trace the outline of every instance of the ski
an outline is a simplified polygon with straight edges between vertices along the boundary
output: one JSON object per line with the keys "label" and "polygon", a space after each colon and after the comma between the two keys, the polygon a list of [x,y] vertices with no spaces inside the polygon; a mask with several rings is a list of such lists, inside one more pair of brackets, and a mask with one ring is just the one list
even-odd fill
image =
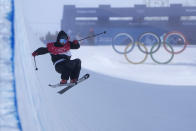
{"label": "ski", "polygon": [[[70,86],[75,85],[75,83],[69,83],[63,84],[57,83],[59,84],[49,84],[48,86],[52,87],[53,88],[65,86],[67,87]],[[85,74],[85,75],[80,78],[82,78],[90,74]]]}
{"label": "ski", "polygon": [[80,83],[89,78],[90,75],[88,74],[86,74],[80,78],[79,79],[77,82],[73,83],[70,84],[72,85],[67,86],[59,91],[57,92],[60,94],[66,93],[65,92],[73,87],[79,83]]}
{"label": "ski", "polygon": [[59,84],[52,84],[54,85],[51,84],[47,85],[53,88],[64,86],[71,86],[75,84],[73,83],[69,83],[63,84],[57,83]]}

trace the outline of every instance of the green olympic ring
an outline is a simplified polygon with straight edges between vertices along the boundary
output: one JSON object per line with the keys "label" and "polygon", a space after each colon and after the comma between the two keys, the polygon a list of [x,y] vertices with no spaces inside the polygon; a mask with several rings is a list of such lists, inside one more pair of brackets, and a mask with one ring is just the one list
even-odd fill
{"label": "green olympic ring", "polygon": [[[172,54],[171,52],[171,56],[170,59],[164,62],[161,62],[157,60],[153,57],[153,54],[150,54],[151,57],[154,62],[158,64],[167,64],[171,62],[174,57],[174,52],[173,54],[174,50],[173,48],[170,44],[166,43],[164,44],[163,42],[163,45],[168,45],[168,46],[171,50]],[[154,49],[157,44],[154,44],[151,49],[151,51]]]}

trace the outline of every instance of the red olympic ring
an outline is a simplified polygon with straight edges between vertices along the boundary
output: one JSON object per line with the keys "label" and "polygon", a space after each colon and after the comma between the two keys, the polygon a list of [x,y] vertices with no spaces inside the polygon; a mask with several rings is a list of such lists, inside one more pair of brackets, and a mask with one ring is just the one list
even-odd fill
{"label": "red olympic ring", "polygon": [[[180,32],[175,31],[167,33],[164,37],[164,41],[163,39],[164,43],[163,41],[164,45],[163,43],[165,50],[166,48],[166,51],[172,54],[178,54],[183,52],[186,48],[189,43],[188,42],[186,39],[186,37]],[[172,51],[169,50],[165,43],[166,43],[166,39],[169,38],[167,37],[173,34],[176,34],[181,36],[183,39],[185,43],[183,48],[181,50],[172,52]]]}

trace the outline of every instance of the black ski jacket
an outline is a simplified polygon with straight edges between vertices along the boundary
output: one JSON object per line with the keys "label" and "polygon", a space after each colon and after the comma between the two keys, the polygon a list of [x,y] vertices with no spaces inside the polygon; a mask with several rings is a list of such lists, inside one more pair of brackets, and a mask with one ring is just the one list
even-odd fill
{"label": "black ski jacket", "polygon": [[[53,64],[57,61],[61,59],[70,60],[71,56],[64,54],[52,54],[48,49],[48,47],[41,47],[39,48],[35,51],[33,52],[37,54],[35,55],[42,55],[48,53],[50,53],[52,62],[53,62]],[[60,32],[59,33],[57,37],[57,41],[51,44],[55,45],[53,46],[59,48],[60,48],[64,46],[65,45],[61,45],[59,42],[60,37],[62,37],[64,35],[68,36],[67,35],[64,31],[62,31]],[[69,47],[67,48],[72,49],[76,49],[80,48],[80,45],[77,41],[77,43],[69,41],[67,44],[69,43]],[[50,44],[52,43],[47,43]]]}

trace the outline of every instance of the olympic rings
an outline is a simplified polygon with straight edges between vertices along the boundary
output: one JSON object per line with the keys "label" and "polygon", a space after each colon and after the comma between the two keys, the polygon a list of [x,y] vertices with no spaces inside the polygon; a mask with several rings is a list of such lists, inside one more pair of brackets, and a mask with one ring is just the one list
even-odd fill
{"label": "olympic rings", "polygon": [[[175,54],[178,54],[184,51],[186,48],[188,44],[188,43],[185,37],[182,33],[174,31],[172,32],[170,32],[165,35],[162,41],[160,39],[156,34],[150,32],[144,33],[139,37],[139,41],[135,43],[133,37],[126,33],[120,33],[115,36],[112,41],[112,46],[115,52],[120,53],[118,54],[123,54],[125,58],[129,63],[134,64],[140,64],[144,63],[147,59],[147,56],[150,55],[152,60],[156,63],[159,64],[167,64],[171,62],[174,57]],[[171,54],[171,56],[168,61],[161,62],[155,59],[153,55],[155,53],[159,50],[162,44],[163,44],[164,49]],[[136,62],[133,61],[128,58],[128,53],[129,53],[134,49],[135,45],[136,44],[140,51],[145,54],[144,58],[140,61]],[[127,37],[130,41],[130,43],[125,47],[124,52],[122,51],[117,50],[115,46],[116,45],[116,41],[115,40],[119,37],[120,37],[123,36]],[[182,40],[184,43],[184,48],[179,51],[174,51],[174,50],[171,44],[176,44],[176,41],[179,46],[179,40],[182,44]],[[147,50],[149,49],[145,46],[151,44],[152,46],[150,50],[150,51]],[[132,47],[129,49],[130,45]],[[141,48],[142,46],[143,48],[143,49]],[[167,48],[169,47],[170,49]],[[123,42],[125,42],[124,40]],[[127,39],[126,40],[127,42]],[[119,43],[118,44],[119,46]]]}
{"label": "olympic rings", "polygon": [[[152,54],[158,51],[161,45],[160,42],[161,41],[159,37],[155,34],[150,32],[145,32],[147,33],[143,33],[139,38],[139,42],[145,44],[143,45],[147,45],[148,43],[148,45],[152,44],[153,45],[158,43],[158,45],[156,49],[154,51],[152,50],[149,52],[144,51],[140,46],[142,44],[137,44],[140,51],[146,54]],[[154,41],[153,39],[154,37]],[[143,41],[144,40],[146,41]]]}
{"label": "olympic rings", "polygon": [[[166,51],[170,52],[168,53],[178,54],[184,51],[186,48],[188,44],[188,43],[185,37],[182,33],[174,31],[175,32],[170,32],[164,36],[164,43],[167,43],[165,42],[170,43],[168,42],[172,37],[172,36],[178,40],[174,42],[177,42],[177,44],[183,40],[184,42],[184,46],[181,50],[172,52],[167,48],[166,44],[164,44],[164,49],[165,47]],[[178,37],[182,37],[177,39],[175,36],[175,35],[180,36]]]}
{"label": "olympic rings", "polygon": [[[158,64],[167,64],[171,62],[174,57],[174,52],[173,54],[174,50],[173,48],[170,44],[166,43],[164,44],[163,42],[163,45],[168,45],[171,50],[171,55],[170,59],[164,62],[162,62],[158,61],[154,58],[152,52],[150,55],[153,61]],[[151,49],[151,53],[155,47],[157,44],[154,44]],[[160,45],[160,44],[159,43],[159,45]]]}
{"label": "olympic rings", "polygon": [[[127,55],[127,53],[128,55],[127,50],[132,44],[128,44],[125,49],[126,54],[125,52],[124,55],[127,61],[132,64],[141,64],[145,62],[147,58],[148,54],[146,53],[145,54],[144,60],[143,58],[142,60],[138,62],[134,62],[129,59]],[[143,46],[145,50],[145,52],[147,52],[148,51],[145,45],[139,42],[136,42],[137,45],[141,45],[137,47],[140,47],[140,49],[142,45]]]}
{"label": "olympic rings", "polygon": [[[117,34],[113,39],[112,42],[112,46],[115,51],[120,54],[124,54],[125,52],[120,51],[116,49],[115,44],[116,46],[116,41],[115,41],[118,37],[122,36],[126,36],[131,42],[129,42],[129,44],[132,43],[134,43],[134,41],[133,37],[126,33],[121,33]],[[136,44],[132,44],[132,45],[131,49],[126,53],[128,53],[132,51],[135,45]],[[127,39],[126,38],[126,40],[127,40]]]}

